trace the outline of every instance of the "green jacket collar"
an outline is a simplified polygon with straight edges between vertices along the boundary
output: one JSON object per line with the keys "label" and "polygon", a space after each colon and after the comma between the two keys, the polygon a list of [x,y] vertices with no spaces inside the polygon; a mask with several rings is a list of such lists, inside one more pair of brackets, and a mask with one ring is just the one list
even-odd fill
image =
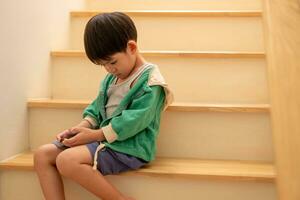
{"label": "green jacket collar", "polygon": [[148,85],[148,81],[150,72],[153,70],[153,66],[152,68],[148,69],[144,72],[143,73],[134,85],[129,91],[127,95],[123,98],[119,105],[113,113],[111,117],[110,118],[106,118],[105,106],[107,102],[107,91],[109,87],[112,83],[115,78],[112,74],[108,74],[104,80],[100,91],[101,95],[100,102],[100,113],[102,117],[103,121],[103,124],[105,124],[112,118],[120,114],[128,105],[131,101],[133,99],[144,94],[145,92],[149,92],[152,90],[151,89]]}

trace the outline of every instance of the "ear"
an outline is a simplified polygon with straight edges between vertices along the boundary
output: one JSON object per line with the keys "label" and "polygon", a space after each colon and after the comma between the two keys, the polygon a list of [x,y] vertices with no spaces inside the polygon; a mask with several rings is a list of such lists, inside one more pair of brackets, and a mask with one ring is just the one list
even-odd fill
{"label": "ear", "polygon": [[137,43],[133,40],[129,40],[127,44],[127,49],[128,53],[133,54],[135,54],[137,51]]}

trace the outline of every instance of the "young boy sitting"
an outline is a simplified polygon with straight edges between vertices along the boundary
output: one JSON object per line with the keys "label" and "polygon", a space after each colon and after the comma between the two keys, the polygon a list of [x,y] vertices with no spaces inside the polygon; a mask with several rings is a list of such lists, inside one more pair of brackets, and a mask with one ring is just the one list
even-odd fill
{"label": "young boy sitting", "polygon": [[83,120],[77,125],[56,135],[57,140],[50,144],[43,145],[36,150],[34,156],[34,165],[46,200],[61,200],[65,199],[62,179],[60,175],[70,178],[103,200],[133,199],[122,194],[105,179],[104,175],[121,173],[125,171],[137,169],[155,159],[156,141],[160,126],[161,112],[172,102],[173,96],[163,78],[157,66],[146,61],[139,52],[137,44],[137,32],[133,21],[125,14],[117,12],[96,15],[89,20],[85,28],[84,41],[86,55],[94,64],[104,66],[108,73],[102,82],[98,96],[83,112]]}

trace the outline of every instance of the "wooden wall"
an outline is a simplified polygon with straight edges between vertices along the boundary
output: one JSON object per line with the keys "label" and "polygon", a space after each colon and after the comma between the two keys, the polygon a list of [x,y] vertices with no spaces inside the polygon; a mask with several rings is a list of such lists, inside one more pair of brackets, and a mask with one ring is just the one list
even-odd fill
{"label": "wooden wall", "polygon": [[275,162],[278,175],[277,184],[278,193],[280,200],[300,200],[300,0],[263,0],[264,8],[264,14],[265,36],[268,67],[267,66],[271,106],[272,128],[275,156]]}

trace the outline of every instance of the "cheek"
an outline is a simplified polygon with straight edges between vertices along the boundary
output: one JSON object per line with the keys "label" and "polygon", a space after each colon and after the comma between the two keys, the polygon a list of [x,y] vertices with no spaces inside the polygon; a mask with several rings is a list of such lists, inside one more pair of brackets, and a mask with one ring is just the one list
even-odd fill
{"label": "cheek", "polygon": [[128,73],[126,72],[130,71],[130,67],[129,66],[133,65],[129,62],[127,61],[123,61],[125,62],[119,63],[118,67],[118,71],[125,73]]}

